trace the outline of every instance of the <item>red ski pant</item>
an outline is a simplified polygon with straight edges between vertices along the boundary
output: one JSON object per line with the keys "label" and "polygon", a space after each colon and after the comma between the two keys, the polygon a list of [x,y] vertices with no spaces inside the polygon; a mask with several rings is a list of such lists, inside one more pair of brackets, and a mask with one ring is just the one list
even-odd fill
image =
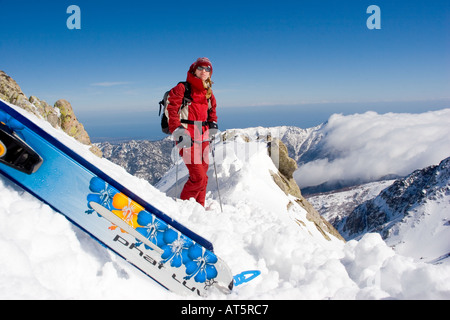
{"label": "red ski pant", "polygon": [[188,200],[193,197],[197,202],[203,206],[205,205],[206,189],[207,189],[208,179],[207,173],[209,165],[209,142],[204,142],[202,143],[196,143],[190,148],[181,149],[180,153],[189,171],[189,178],[184,187],[180,195],[180,199],[184,200]]}

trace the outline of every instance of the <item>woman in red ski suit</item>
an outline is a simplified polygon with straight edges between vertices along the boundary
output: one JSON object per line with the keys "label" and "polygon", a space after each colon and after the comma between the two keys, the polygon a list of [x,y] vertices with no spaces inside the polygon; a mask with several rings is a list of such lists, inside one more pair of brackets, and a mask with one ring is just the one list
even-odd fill
{"label": "woman in red ski suit", "polygon": [[186,86],[181,82],[169,92],[167,108],[169,116],[169,129],[175,140],[189,172],[189,178],[184,187],[180,195],[180,199],[185,200],[193,198],[204,207],[205,203],[206,191],[208,180],[207,172],[209,165],[209,148],[210,132],[217,132],[216,100],[212,92],[211,87],[212,64],[208,58],[198,58],[191,66],[187,74],[187,82],[190,87],[190,101],[187,105],[180,109],[185,95]]}

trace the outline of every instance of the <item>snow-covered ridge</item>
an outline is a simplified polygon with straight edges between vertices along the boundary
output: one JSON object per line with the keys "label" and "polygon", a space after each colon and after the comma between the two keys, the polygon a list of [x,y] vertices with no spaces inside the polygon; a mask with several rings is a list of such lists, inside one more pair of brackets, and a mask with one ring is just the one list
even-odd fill
{"label": "snow-covered ridge", "polygon": [[395,247],[396,251],[414,258],[423,260],[427,262],[434,262],[438,261],[450,264],[448,257],[450,253],[450,158],[446,158],[439,164],[415,171],[403,179],[398,179],[389,187],[385,189],[375,198],[361,204],[346,217],[341,218],[335,224],[346,238],[356,238],[368,232],[379,232],[390,246]]}
{"label": "snow-covered ridge", "polygon": [[323,217],[333,224],[336,220],[341,220],[348,215],[359,205],[374,198],[382,191],[394,183],[395,180],[384,180],[386,181],[373,182],[352,187],[309,196],[307,198],[320,213]]}

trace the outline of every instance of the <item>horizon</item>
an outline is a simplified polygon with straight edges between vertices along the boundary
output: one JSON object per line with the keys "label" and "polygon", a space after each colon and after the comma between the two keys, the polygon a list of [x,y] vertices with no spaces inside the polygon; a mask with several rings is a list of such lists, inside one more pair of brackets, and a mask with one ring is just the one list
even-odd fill
{"label": "horizon", "polygon": [[[130,128],[122,133],[140,136],[147,126],[159,126],[158,102],[166,91],[185,79],[189,66],[197,57],[208,56],[213,64],[213,90],[218,102],[219,128],[279,125],[282,121],[302,128],[321,124],[333,113],[362,113],[366,111],[418,113],[450,107],[450,56],[449,52],[450,8],[448,1],[378,1],[300,1],[211,3],[199,8],[184,2],[173,2],[170,8],[165,4],[129,0],[126,4],[102,0],[51,1],[2,2],[4,12],[20,12],[20,16],[6,15],[0,23],[0,69],[16,80],[27,96],[34,95],[52,105],[59,99],[68,99],[80,120],[94,136],[118,130],[117,119],[124,119],[122,126]],[[367,27],[373,14],[367,12],[371,5],[379,6],[379,30]],[[73,14],[67,9],[74,4],[80,8],[79,29],[69,29]],[[156,131],[147,131],[148,140],[159,136]],[[110,119],[109,128],[103,119]]]}
{"label": "horizon", "polygon": [[[291,126],[306,129],[315,127],[327,122],[332,115],[339,114],[346,116],[366,113],[371,111],[381,115],[389,113],[400,114],[418,114],[450,108],[447,100],[435,101],[433,105],[421,102],[396,102],[376,103],[360,105],[359,103],[335,104],[337,103],[322,104],[322,110],[317,111],[314,104],[302,106],[307,109],[296,110],[296,106],[265,106],[265,112],[257,112],[261,115],[250,119],[245,115],[253,110],[242,113],[242,118],[236,119],[233,111],[240,108],[229,108],[222,110],[221,117],[222,121],[220,131],[258,127],[268,127]],[[154,116],[154,109],[136,113],[136,118],[128,121],[124,121],[121,114],[109,114],[105,120],[105,114],[91,117],[76,117],[83,124],[93,143],[135,140],[148,140],[155,141],[163,139],[169,136],[161,131],[160,124],[160,118]],[[103,119],[102,123],[98,123],[97,118]],[[339,112],[332,111],[337,107]],[[411,108],[415,112],[410,112]]]}

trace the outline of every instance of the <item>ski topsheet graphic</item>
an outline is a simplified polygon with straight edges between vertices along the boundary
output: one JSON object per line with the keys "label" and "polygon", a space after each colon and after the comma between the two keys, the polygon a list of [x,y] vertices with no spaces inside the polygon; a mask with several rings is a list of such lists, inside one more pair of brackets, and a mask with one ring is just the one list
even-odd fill
{"label": "ski topsheet graphic", "polygon": [[33,195],[47,204],[149,276],[165,288],[179,294],[206,295],[211,288],[217,288],[226,293],[230,293],[233,287],[234,279],[226,263],[214,254],[212,244],[138,197],[36,124],[31,120],[32,116],[17,107],[6,104],[0,99],[0,172]]}

